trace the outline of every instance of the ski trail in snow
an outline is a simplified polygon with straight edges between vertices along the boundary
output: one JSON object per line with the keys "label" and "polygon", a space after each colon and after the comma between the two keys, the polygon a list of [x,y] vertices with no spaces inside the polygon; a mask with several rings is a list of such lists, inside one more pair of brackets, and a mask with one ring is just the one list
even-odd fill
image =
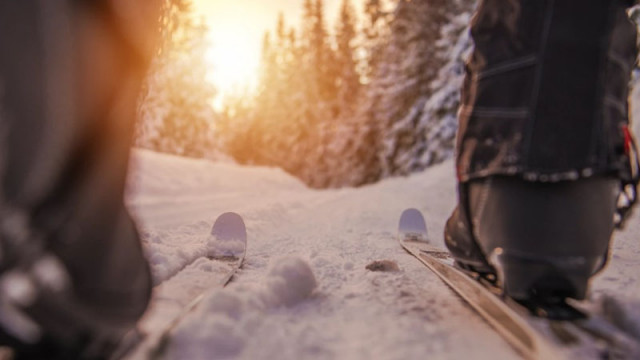
{"label": "ski trail in snow", "polygon": [[[398,218],[404,208],[417,207],[425,216],[433,245],[443,248],[442,233],[447,218],[456,201],[454,166],[449,162],[410,177],[389,179],[377,184],[356,189],[318,191],[309,189],[280,170],[211,163],[137,151],[128,203],[148,234],[146,245],[151,258],[161,259],[153,266],[160,277],[168,276],[198,254],[215,218],[225,211],[237,211],[246,221],[248,237],[247,256],[243,267],[228,287],[207,297],[197,315],[181,324],[170,350],[173,358],[196,359],[200,358],[357,359],[452,359],[472,357],[478,359],[517,359],[518,355],[478,316],[444,284],[399,247],[395,239]],[[640,224],[637,213],[625,232],[616,235],[610,266],[593,283],[594,295],[610,294],[621,300],[631,323],[640,323],[640,284],[637,274],[640,269],[640,245],[637,240]],[[284,257],[307,265],[312,274],[303,279],[315,279],[316,287],[288,305],[281,301],[265,302],[266,293],[278,298],[289,291],[288,277],[270,274],[271,269]],[[397,264],[400,271],[368,271],[367,264],[384,260]],[[290,267],[292,277],[305,265]],[[275,278],[279,279],[281,286],[271,286]]]}
{"label": "ski trail in snow", "polygon": [[198,259],[207,256],[206,238],[211,227],[207,222],[198,222],[190,225],[186,225],[170,230],[145,230],[141,231],[141,236],[152,271],[154,287],[173,277]]}

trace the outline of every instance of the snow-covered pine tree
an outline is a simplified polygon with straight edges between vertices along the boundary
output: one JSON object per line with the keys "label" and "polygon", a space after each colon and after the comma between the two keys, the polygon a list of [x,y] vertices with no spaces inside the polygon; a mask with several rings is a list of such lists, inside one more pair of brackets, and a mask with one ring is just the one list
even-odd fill
{"label": "snow-covered pine tree", "polygon": [[354,158],[355,154],[352,150],[354,140],[358,135],[358,125],[356,116],[357,104],[362,89],[361,76],[358,70],[358,32],[356,26],[358,20],[350,0],[343,0],[340,9],[334,33],[335,54],[332,67],[335,78],[335,84],[336,90],[334,106],[335,110],[330,118],[324,121],[326,138],[324,142],[325,149],[324,156],[321,160],[324,173],[315,175],[319,186],[326,187],[335,187],[345,184],[345,178],[351,178],[359,161]]}
{"label": "snow-covered pine tree", "polygon": [[261,55],[260,78],[259,86],[256,97],[254,109],[250,117],[251,127],[247,139],[244,150],[248,152],[247,159],[249,163],[258,164],[269,164],[274,157],[273,148],[269,142],[273,130],[269,128],[269,124],[276,121],[275,116],[275,110],[278,94],[277,85],[279,74],[277,59],[277,42],[272,41],[271,33],[267,31],[264,35]]}
{"label": "snow-covered pine tree", "polygon": [[316,77],[316,82],[319,87],[321,99],[326,103],[331,103],[335,100],[336,89],[335,85],[336,83],[335,79],[337,75],[334,71],[334,67],[335,55],[331,46],[324,16],[324,0],[315,0],[313,11],[313,26],[311,36],[311,50],[313,57],[313,64]]}
{"label": "snow-covered pine tree", "polygon": [[363,45],[361,50],[365,53],[363,64],[361,62],[362,74],[367,84],[373,77],[383,56],[383,49],[388,40],[389,32],[389,22],[393,13],[387,9],[395,7],[396,0],[366,0],[364,7],[364,16],[362,28]]}
{"label": "snow-covered pine tree", "polygon": [[325,163],[327,144],[331,137],[330,128],[336,112],[335,105],[335,75],[333,66],[334,56],[324,18],[324,4],[322,0],[305,0],[303,7],[302,29],[299,41],[299,66],[302,71],[299,75],[303,82],[296,81],[298,89],[292,89],[292,96],[298,92],[302,95],[305,103],[303,113],[299,113],[298,122],[300,126],[300,143],[297,148],[299,152],[296,156],[293,173],[311,186],[322,187],[328,170]]}
{"label": "snow-covered pine tree", "polygon": [[[297,49],[295,34],[292,30],[288,30],[283,16],[280,16],[276,29],[276,67],[277,75],[273,82],[265,84],[267,90],[274,95],[274,101],[270,119],[263,118],[261,121],[268,124],[267,135],[267,142],[273,148],[273,154],[269,165],[277,165],[294,174],[300,174],[301,168],[302,154],[306,153],[304,145],[308,142],[307,125],[300,111],[300,106],[304,109],[310,105],[302,99],[299,93],[302,85],[300,77],[304,78],[304,73],[301,72],[299,54]],[[292,155],[293,150],[297,155]]]}
{"label": "snow-covered pine tree", "polygon": [[[402,0],[397,3],[391,16],[386,16],[380,2],[375,0],[368,0],[365,9],[365,48],[370,55],[381,54],[367,59],[368,72],[364,72],[365,83],[357,115],[351,126],[352,139],[342,144],[341,152],[346,160],[334,181],[333,185],[358,185],[377,181],[383,177],[406,174],[422,169],[431,164],[452,155],[456,126],[455,114],[459,101],[459,88],[462,75],[462,55],[470,45],[467,33],[469,15],[476,0],[455,0],[451,1],[431,0]],[[377,20],[388,25],[376,27],[369,25]],[[377,34],[378,39],[373,38],[370,34]]]}
{"label": "snow-covered pine tree", "polygon": [[234,134],[234,156],[243,162],[281,167],[314,187],[358,185],[374,182],[383,177],[417,171],[452,154],[456,124],[454,114],[458,104],[459,79],[462,75],[462,54],[469,45],[466,27],[475,0],[401,0],[390,14],[395,1],[367,0],[362,42],[364,59],[359,71],[355,69],[355,20],[350,13],[348,1],[343,2],[332,46],[325,27],[321,1],[305,0],[301,31],[297,38],[293,29],[287,32],[283,17],[278,22],[274,37],[264,43],[261,81],[257,97],[247,106],[240,106],[244,131]]}
{"label": "snow-covered pine tree", "polygon": [[210,103],[215,94],[215,88],[204,79],[208,68],[204,60],[207,46],[206,33],[207,29],[201,22],[195,21],[190,0],[164,0],[161,21],[161,43],[151,65],[149,74],[141,96],[139,110],[141,121],[138,127],[136,145],[158,151],[197,157],[215,157],[218,152],[214,144],[213,129],[215,114]]}
{"label": "snow-covered pine tree", "polygon": [[[435,45],[440,36],[440,29],[445,23],[453,1],[447,0],[401,0],[396,7],[391,25],[391,34],[378,70],[372,81],[372,86],[381,92],[378,102],[374,104],[375,110],[372,120],[380,130],[380,153],[383,176],[405,174],[413,169],[405,169],[402,165],[411,160],[403,156],[407,150],[415,145],[420,135],[415,130],[422,109],[430,94],[430,84],[444,60],[438,58]],[[399,127],[399,122],[405,126]]]}
{"label": "snow-covered pine tree", "polygon": [[356,25],[357,19],[350,0],[343,0],[340,11],[336,28],[335,37],[336,49],[334,66],[337,70],[336,83],[337,92],[336,94],[338,107],[341,115],[344,114],[351,117],[354,110],[355,101],[358,97],[361,88],[360,75],[357,69],[357,46],[356,42],[357,38],[357,32]]}
{"label": "snow-covered pine tree", "polygon": [[[465,0],[458,3],[460,11],[456,10],[453,16],[441,30],[441,36],[436,45],[439,58],[447,60],[445,64],[440,67],[437,75],[430,85],[431,90],[429,98],[422,108],[421,114],[415,127],[414,132],[419,135],[415,144],[409,148],[399,151],[407,161],[398,162],[402,169],[402,173],[421,170],[454,156],[455,136],[458,124],[457,119],[457,112],[460,101],[460,91],[464,77],[464,60],[473,46],[469,35],[468,28],[474,1]],[[397,125],[400,129],[404,124],[400,121]]]}
{"label": "snow-covered pine tree", "polygon": [[[331,163],[327,184],[332,187],[349,186],[355,186],[373,182],[380,179],[380,163],[378,157],[379,137],[377,128],[371,120],[375,109],[374,105],[377,101],[377,90],[370,85],[372,74],[376,73],[381,57],[381,51],[388,38],[389,30],[388,24],[390,17],[389,9],[393,7],[395,0],[367,0],[364,6],[363,18],[361,30],[356,35],[357,45],[352,54],[358,54],[356,69],[360,82],[353,104],[345,109],[342,105],[341,112],[333,138],[329,146],[329,152]],[[339,53],[346,42],[342,38],[340,28],[342,23],[349,21],[348,9],[349,5],[344,2],[339,19],[336,42]]]}
{"label": "snow-covered pine tree", "polygon": [[[302,178],[305,168],[309,167],[306,155],[311,151],[310,146],[311,138],[315,132],[313,127],[320,117],[318,113],[319,91],[318,86],[314,81],[314,74],[311,70],[310,60],[302,36],[298,37],[294,29],[290,29],[288,45],[290,60],[286,68],[286,81],[288,88],[285,101],[289,104],[289,110],[287,117],[289,127],[285,133],[290,140],[285,161],[287,171]],[[305,34],[301,30],[300,34]]]}
{"label": "snow-covered pine tree", "polygon": [[[433,25],[423,28],[430,33],[431,42],[428,58],[419,60],[420,68],[429,69],[420,80],[424,82],[418,86],[416,84],[400,90],[399,94],[407,97],[409,107],[403,112],[389,115],[395,116],[382,141],[384,145],[383,160],[386,175],[402,175],[421,170],[452,156],[457,123],[455,114],[459,103],[459,91],[463,75],[463,55],[471,46],[467,29],[471,11],[476,1],[470,0],[442,1],[429,0],[423,9],[423,15]],[[409,75],[408,79],[415,76]]]}

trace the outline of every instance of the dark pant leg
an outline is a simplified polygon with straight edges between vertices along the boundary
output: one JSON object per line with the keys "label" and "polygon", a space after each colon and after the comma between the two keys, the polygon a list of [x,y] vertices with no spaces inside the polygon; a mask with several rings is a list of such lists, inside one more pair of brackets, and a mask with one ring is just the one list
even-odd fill
{"label": "dark pant leg", "polygon": [[[71,283],[69,304],[94,321],[95,328],[125,331],[133,326],[145,309],[150,297],[150,274],[135,227],[123,203],[123,198],[139,88],[151,51],[156,26],[157,2],[148,0],[141,5],[104,1],[42,1],[0,1],[0,203],[3,226],[3,241],[26,242],[42,252],[54,254],[63,264]],[[39,313],[33,316],[35,321],[59,333],[65,333],[66,326],[73,337],[74,319],[56,318],[55,307],[50,315]],[[12,265],[6,255],[0,262],[0,269],[8,270]],[[17,253],[16,264],[21,261]]]}
{"label": "dark pant leg", "polygon": [[629,171],[629,154],[625,145],[625,129],[628,123],[628,87],[631,71],[637,55],[636,41],[637,31],[626,14],[626,8],[631,2],[627,0],[595,0],[587,2],[575,0],[482,0],[472,21],[471,32],[475,47],[467,64],[457,143],[457,169],[462,181],[494,175],[511,175],[523,177],[531,181],[560,181],[600,175],[626,176]]}

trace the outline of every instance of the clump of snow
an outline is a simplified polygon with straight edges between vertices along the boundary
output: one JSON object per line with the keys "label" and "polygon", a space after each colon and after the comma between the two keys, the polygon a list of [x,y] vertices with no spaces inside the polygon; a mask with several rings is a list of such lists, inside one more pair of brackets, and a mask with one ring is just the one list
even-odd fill
{"label": "clump of snow", "polygon": [[275,260],[262,286],[240,286],[227,289],[217,289],[208,295],[196,310],[191,314],[175,329],[167,351],[168,358],[202,359],[214,359],[231,357],[241,353],[246,339],[251,337],[252,332],[266,312],[281,307],[292,307],[301,303],[312,294],[317,285],[315,276],[308,263],[298,257],[288,257]]}
{"label": "clump of snow", "polygon": [[[176,359],[213,359],[230,357],[242,351],[245,343],[245,335],[242,328],[241,317],[241,311],[247,311],[243,307],[243,299],[236,294],[217,292],[202,305],[201,310],[195,313],[176,329],[167,350],[167,358]],[[206,317],[198,313],[206,311]]]}
{"label": "clump of snow", "polygon": [[175,229],[168,231],[145,230],[141,232],[142,241],[147,254],[147,258],[151,266],[154,285],[158,285],[176,274],[198,258],[208,255],[207,243],[203,241],[204,235],[211,226],[205,222],[199,222],[194,224],[185,226],[180,226]]}
{"label": "clump of snow", "polygon": [[239,257],[245,250],[246,246],[244,241],[240,239],[225,239],[223,240],[211,234],[207,242],[207,250],[208,256],[217,258],[220,257]]}
{"label": "clump of snow", "polygon": [[310,267],[306,262],[299,258],[285,258],[276,261],[270,269],[266,290],[268,302],[273,306],[285,305],[286,306],[292,306],[299,303],[310,295],[317,284],[315,277]]}

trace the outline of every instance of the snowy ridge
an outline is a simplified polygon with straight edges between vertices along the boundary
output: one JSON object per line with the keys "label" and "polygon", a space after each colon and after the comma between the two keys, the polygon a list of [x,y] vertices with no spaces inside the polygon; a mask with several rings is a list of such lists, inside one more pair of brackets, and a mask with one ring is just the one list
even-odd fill
{"label": "snowy ridge", "polygon": [[[219,214],[234,210],[242,215],[247,226],[249,242],[244,266],[227,288],[210,293],[200,307],[178,327],[170,344],[168,359],[419,359],[455,359],[472,357],[478,359],[517,359],[518,355],[445,285],[397,245],[395,233],[400,212],[412,206],[424,213],[435,246],[444,247],[441,235],[446,220],[455,203],[455,176],[452,162],[448,161],[407,178],[393,178],[363,188],[319,191],[308,189],[297,180],[278,170],[190,160],[135,150],[128,204],[145,229],[144,234],[160,241],[145,240],[149,256],[164,257],[164,268],[177,267],[183,260],[178,251],[198,253],[197,244],[207,238],[213,221]],[[640,244],[637,239],[640,228],[640,216],[636,213],[623,233],[616,234],[611,263],[593,282],[593,297],[606,299],[613,297],[621,306],[610,306],[610,316],[626,319],[626,327],[638,329],[640,322]],[[365,268],[379,259],[398,266],[382,267],[384,271],[370,271]]]}

